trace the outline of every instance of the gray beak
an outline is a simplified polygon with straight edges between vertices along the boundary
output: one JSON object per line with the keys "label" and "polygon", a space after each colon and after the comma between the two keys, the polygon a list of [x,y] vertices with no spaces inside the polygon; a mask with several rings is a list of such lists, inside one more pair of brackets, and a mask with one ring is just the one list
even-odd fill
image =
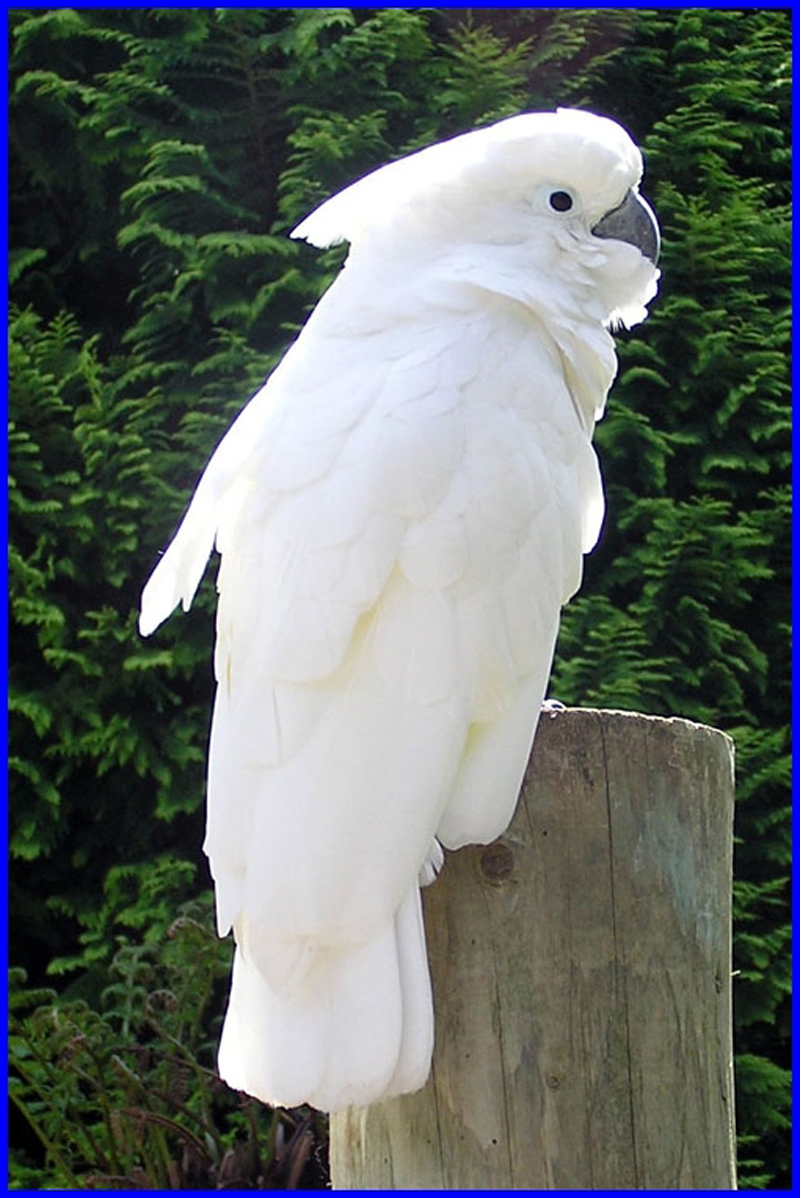
{"label": "gray beak", "polygon": [[606,214],[591,230],[592,234],[598,237],[625,241],[635,246],[655,265],[658,259],[660,247],[660,235],[658,223],[652,210],[645,200],[636,192],[629,190],[621,204]]}

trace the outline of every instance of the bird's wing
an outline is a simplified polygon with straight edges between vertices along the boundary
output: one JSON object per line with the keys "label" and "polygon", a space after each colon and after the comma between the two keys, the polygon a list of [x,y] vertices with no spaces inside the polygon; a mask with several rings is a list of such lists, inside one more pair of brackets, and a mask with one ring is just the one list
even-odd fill
{"label": "bird's wing", "polygon": [[393,917],[429,851],[460,753],[466,717],[450,606],[437,587],[414,587],[399,567],[407,531],[443,501],[464,455],[464,435],[459,404],[463,368],[450,351],[462,333],[456,322],[371,323],[354,311],[343,323],[325,320],[324,300],[297,345],[289,370],[273,380],[288,396],[266,446],[236,473],[241,499],[219,528],[220,570],[215,664],[218,681],[210,751],[207,849],[215,878],[221,929],[246,913],[248,926],[271,941],[259,958],[274,984],[288,983],[319,945],[368,939]]}
{"label": "bird's wing", "polygon": [[[451,797],[462,760],[498,758],[485,748],[487,730],[510,727],[516,760],[526,755],[531,733],[517,713],[521,685],[532,677],[526,708],[537,708],[545,686],[560,605],[577,585],[580,573],[580,499],[574,483],[575,458],[592,450],[577,424],[556,359],[518,304],[447,313],[410,295],[404,321],[402,296],[393,295],[393,319],[346,306],[347,289],[338,283],[321,302],[292,351],[224,439],[159,570],[170,575],[160,611],[196,586],[201,536],[207,549],[214,534],[221,557],[215,667],[218,684],[211,735],[207,848],[215,878],[220,930],[235,924],[238,938],[278,992],[302,979],[320,946],[368,941],[392,920],[425,859]],[[498,796],[490,791],[482,806],[492,809]],[[158,572],[148,587],[158,595]]]}

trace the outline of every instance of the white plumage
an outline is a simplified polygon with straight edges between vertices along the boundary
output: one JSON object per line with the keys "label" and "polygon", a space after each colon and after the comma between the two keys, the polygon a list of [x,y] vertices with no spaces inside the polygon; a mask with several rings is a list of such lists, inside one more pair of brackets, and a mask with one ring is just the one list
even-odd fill
{"label": "white plumage", "polygon": [[583,556],[596,542],[603,515],[602,484],[590,438],[617,366],[608,326],[639,321],[656,289],[656,224],[637,196],[642,157],[616,123],[580,111],[522,115],[428,149],[376,171],[320,206],[293,233],[321,246],[345,238],[351,245],[346,265],[269,381],[251,400],[213,454],[177,534],[144,590],[140,629],[149,635],[180,601],[188,609],[214,543],[221,556],[215,661],[217,687],[210,746],[206,849],[215,881],[220,935],[233,926],[237,947],[218,1067],[229,1084],[271,1103],[335,1109],[417,1089],[427,1080],[433,1041],[433,1016],[418,885],[433,878],[445,847],[490,841],[505,830],[513,812],[550,670],[560,610],[579,585]]}

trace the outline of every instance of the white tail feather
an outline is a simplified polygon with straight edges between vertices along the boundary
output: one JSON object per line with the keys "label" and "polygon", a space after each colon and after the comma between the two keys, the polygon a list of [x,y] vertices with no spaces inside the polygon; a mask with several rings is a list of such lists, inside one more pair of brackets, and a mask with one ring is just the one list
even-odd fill
{"label": "white tail feather", "polygon": [[419,892],[415,884],[382,934],[364,945],[318,949],[315,960],[300,984],[281,994],[269,986],[251,959],[237,946],[234,962],[232,988],[220,1045],[218,1061],[220,1076],[232,1087],[246,1092],[271,1105],[289,1107],[305,1103],[330,1112],[352,1105],[364,1106],[390,1095],[413,1091],[423,1085],[429,1071],[433,1040],[433,1012]]}

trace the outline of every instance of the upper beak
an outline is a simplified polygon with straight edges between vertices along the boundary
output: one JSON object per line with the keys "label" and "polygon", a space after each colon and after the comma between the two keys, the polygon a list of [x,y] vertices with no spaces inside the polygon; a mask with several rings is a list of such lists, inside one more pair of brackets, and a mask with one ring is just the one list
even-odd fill
{"label": "upper beak", "polygon": [[660,247],[660,233],[656,218],[648,203],[636,192],[629,190],[621,204],[604,216],[590,231],[597,237],[623,240],[635,246],[655,265],[658,259]]}

